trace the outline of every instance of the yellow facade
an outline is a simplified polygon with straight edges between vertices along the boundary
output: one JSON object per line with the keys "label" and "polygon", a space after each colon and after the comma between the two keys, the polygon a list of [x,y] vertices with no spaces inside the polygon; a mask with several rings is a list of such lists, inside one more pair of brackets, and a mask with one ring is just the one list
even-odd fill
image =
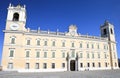
{"label": "yellow facade", "polygon": [[[118,67],[117,55],[116,44],[114,33],[114,29],[113,25],[106,21],[102,27],[101,25],[101,37],[98,37],[86,35],[82,35],[77,33],[77,26],[73,25],[69,25],[69,31],[65,33],[59,32],[60,31],[55,32],[47,31],[43,31],[38,28],[38,30],[30,30],[29,28],[25,28],[26,20],[26,11],[25,6],[21,6],[19,5],[15,7],[11,6],[11,3],[8,8],[8,13],[6,25],[6,28],[3,32],[5,33],[4,40],[3,50],[2,61],[3,70],[6,71],[10,71],[29,72],[46,72],[51,71],[49,72],[56,71],[75,71],[94,70],[98,70],[113,69],[117,69]],[[105,31],[108,30],[108,32]]]}

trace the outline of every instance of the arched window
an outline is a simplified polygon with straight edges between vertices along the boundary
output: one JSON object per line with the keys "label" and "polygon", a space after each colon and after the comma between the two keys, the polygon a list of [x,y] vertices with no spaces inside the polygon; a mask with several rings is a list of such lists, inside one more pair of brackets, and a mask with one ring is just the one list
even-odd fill
{"label": "arched window", "polygon": [[13,16],[13,21],[19,21],[19,14],[18,13],[14,13]]}
{"label": "arched window", "polygon": [[103,35],[106,35],[107,34],[107,30],[105,28],[103,31]]}

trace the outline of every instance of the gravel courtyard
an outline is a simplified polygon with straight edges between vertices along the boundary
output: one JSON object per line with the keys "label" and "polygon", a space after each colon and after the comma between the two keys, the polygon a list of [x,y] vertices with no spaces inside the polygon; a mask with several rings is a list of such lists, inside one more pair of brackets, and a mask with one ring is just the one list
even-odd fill
{"label": "gravel courtyard", "polygon": [[24,73],[12,72],[8,72],[0,71],[0,78],[120,78],[120,69],[118,70],[106,70],[92,71],[83,71],[75,72],[77,71],[73,72],[68,72],[70,71],[64,72],[46,72],[32,73]]}

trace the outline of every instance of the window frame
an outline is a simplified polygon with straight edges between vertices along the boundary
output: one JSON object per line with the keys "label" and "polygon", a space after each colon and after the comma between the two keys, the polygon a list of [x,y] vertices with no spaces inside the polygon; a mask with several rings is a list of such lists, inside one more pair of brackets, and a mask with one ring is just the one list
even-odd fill
{"label": "window frame", "polygon": [[44,42],[44,46],[48,46],[47,40],[45,41]]}
{"label": "window frame", "polygon": [[62,63],[62,68],[65,68],[65,63]]}
{"label": "window frame", "polygon": [[30,57],[30,51],[28,50],[26,50],[26,53],[25,57],[28,58]]}
{"label": "window frame", "polygon": [[[14,49],[10,49],[9,52],[9,57],[14,57],[15,50]],[[12,54],[11,52],[12,50]]]}
{"label": "window frame", "polygon": [[26,40],[26,45],[31,45],[31,40],[29,39]]}
{"label": "window frame", "polygon": [[62,58],[65,58],[65,52],[62,52]]}
{"label": "window frame", "polygon": [[65,42],[62,42],[62,47],[65,47]]}
{"label": "window frame", "polygon": [[47,52],[44,52],[44,58],[47,58]]}
{"label": "window frame", "polygon": [[93,67],[95,67],[95,63],[93,61],[92,66]]}
{"label": "window frame", "polygon": [[87,67],[90,67],[90,63],[87,63]]}
{"label": "window frame", "polygon": [[108,67],[108,63],[106,61],[105,63],[105,67]]}
{"label": "window frame", "polygon": [[83,68],[83,63],[80,63],[80,68]]}
{"label": "window frame", "polygon": [[87,43],[87,48],[89,48],[89,43]]}
{"label": "window frame", "polygon": [[81,42],[80,44],[80,48],[82,48],[83,47]]}
{"label": "window frame", "polygon": [[71,57],[74,58],[75,56],[75,50],[71,50],[72,52],[71,53]]}
{"label": "window frame", "polygon": [[47,63],[43,63],[43,69],[47,69]]}
{"label": "window frame", "polygon": [[96,58],[95,57],[94,51],[92,54],[92,59]]}
{"label": "window frame", "polygon": [[13,63],[11,62],[9,63],[8,64],[7,69],[13,69]]}
{"label": "window frame", "polygon": [[83,58],[83,54],[84,53],[80,52],[80,58]]}
{"label": "window frame", "polygon": [[90,57],[90,53],[87,53],[87,59],[91,58]]}
{"label": "window frame", "polygon": [[36,51],[36,58],[40,58],[40,52],[38,51]]}
{"label": "window frame", "polygon": [[35,63],[35,69],[39,69],[39,63]]}
{"label": "window frame", "polygon": [[52,46],[56,46],[56,42],[54,41],[52,41]]}
{"label": "window frame", "polygon": [[54,69],[55,69],[55,63],[51,63],[51,68]]}
{"label": "window frame", "polygon": [[55,58],[55,52],[52,52],[52,58]]}
{"label": "window frame", "polygon": [[98,63],[98,67],[101,67],[101,63],[99,61]]}
{"label": "window frame", "polygon": [[37,47],[38,46],[40,46],[40,40],[36,40]]}
{"label": "window frame", "polygon": [[30,63],[26,63],[25,65],[25,69],[30,69]]}
{"label": "window frame", "polygon": [[71,47],[75,47],[74,41],[73,43],[72,41]]}
{"label": "window frame", "polygon": [[[10,44],[15,44],[16,42],[16,38],[15,37],[11,37]],[[14,39],[14,40],[13,41],[13,39]]]}

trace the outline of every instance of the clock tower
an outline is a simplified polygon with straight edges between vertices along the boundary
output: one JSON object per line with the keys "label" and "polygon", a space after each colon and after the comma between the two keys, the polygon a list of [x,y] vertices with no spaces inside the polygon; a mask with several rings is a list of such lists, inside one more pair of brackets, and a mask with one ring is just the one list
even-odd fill
{"label": "clock tower", "polygon": [[9,4],[7,17],[6,24],[6,30],[10,30],[15,31],[19,30],[20,31],[25,31],[26,19],[26,9],[25,5],[23,6],[20,5],[14,6],[10,4]]}

